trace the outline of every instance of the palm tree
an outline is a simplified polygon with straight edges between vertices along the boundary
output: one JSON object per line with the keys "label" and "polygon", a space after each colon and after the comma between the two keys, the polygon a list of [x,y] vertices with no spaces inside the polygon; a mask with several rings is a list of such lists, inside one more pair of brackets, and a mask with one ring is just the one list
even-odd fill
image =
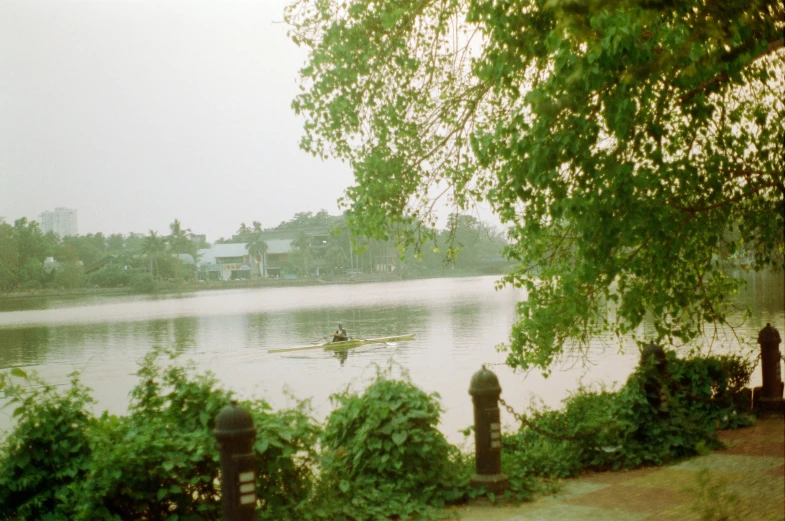
{"label": "palm tree", "polygon": [[[154,277],[158,272],[158,258],[165,250],[165,241],[163,237],[158,236],[156,232],[152,230],[149,230],[149,235],[144,238],[142,245],[142,252],[147,254],[150,261],[150,270]],[[153,266],[155,266],[155,271],[153,271]]]}
{"label": "palm tree", "polygon": [[261,230],[252,236],[250,241],[246,245],[246,249],[248,250],[249,254],[259,265],[259,271],[260,277],[266,277],[265,261],[266,253],[268,248],[267,243],[263,240]]}
{"label": "palm tree", "polygon": [[257,233],[261,232],[262,230],[262,225],[260,221],[253,221],[252,226],[253,224],[253,231]]}
{"label": "palm tree", "polygon": [[171,233],[168,239],[168,241],[174,253],[188,253],[189,247],[191,242],[187,237],[187,233],[191,230],[183,229],[179,220],[180,219],[175,219],[169,226]]}
{"label": "palm tree", "polygon": [[245,222],[242,222],[239,229],[238,228],[237,234],[240,235],[246,234],[253,230],[250,230],[252,229],[248,227]]}
{"label": "palm tree", "polygon": [[300,265],[304,268],[306,277],[309,274],[309,259],[311,251],[310,240],[305,232],[301,231],[292,243],[298,252],[300,260]]}
{"label": "palm tree", "polygon": [[333,268],[343,268],[346,266],[348,258],[346,254],[346,251],[340,241],[335,240],[330,242],[325,253],[328,262]]}

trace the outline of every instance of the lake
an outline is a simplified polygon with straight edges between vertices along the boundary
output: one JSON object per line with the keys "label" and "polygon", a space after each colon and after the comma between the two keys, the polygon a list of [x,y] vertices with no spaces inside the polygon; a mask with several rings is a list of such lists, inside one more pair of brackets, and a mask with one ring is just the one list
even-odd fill
{"label": "lake", "polygon": [[[441,428],[452,442],[463,441],[458,431],[472,424],[472,407],[468,389],[470,379],[483,363],[502,364],[505,355],[494,348],[507,340],[515,315],[515,304],[526,297],[522,291],[513,289],[494,290],[495,277],[429,279],[379,283],[262,288],[201,292],[162,296],[32,297],[0,300],[0,369],[16,367],[37,371],[50,382],[65,385],[72,370],[82,371],[83,381],[93,389],[98,402],[96,410],[124,414],[138,362],[153,345],[179,346],[185,360],[193,360],[199,370],[212,370],[224,385],[242,397],[263,397],[277,408],[295,404],[291,396],[311,398],[315,417],[321,420],[332,410],[329,395],[350,385],[360,389],[374,376],[377,366],[407,371],[414,382],[424,390],[441,394],[444,411]],[[638,361],[637,347],[629,340],[596,339],[589,360],[567,360],[546,379],[537,372],[518,375],[503,365],[493,365],[503,388],[502,396],[520,411],[536,397],[552,407],[581,384],[623,382]],[[736,329],[741,338],[721,331],[712,349],[758,354],[757,333],[768,321],[785,333],[782,273],[749,275],[747,287],[738,300],[740,308],[750,307],[752,317]],[[270,354],[267,349],[308,344],[334,331],[341,321],[352,335],[365,338],[413,333],[416,340],[387,345],[368,345],[347,351],[344,357],[319,349],[292,353]],[[9,409],[0,411],[0,429],[10,426]],[[753,377],[753,385],[760,385],[760,369]],[[504,420],[509,426],[514,422],[505,412]]]}

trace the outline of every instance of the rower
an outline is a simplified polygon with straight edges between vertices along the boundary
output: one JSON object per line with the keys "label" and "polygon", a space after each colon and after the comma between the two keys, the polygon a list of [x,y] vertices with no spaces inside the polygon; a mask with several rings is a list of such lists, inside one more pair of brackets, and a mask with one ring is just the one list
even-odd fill
{"label": "rower", "polygon": [[347,331],[343,327],[340,322],[336,331],[333,336],[333,342],[347,341],[349,339]]}

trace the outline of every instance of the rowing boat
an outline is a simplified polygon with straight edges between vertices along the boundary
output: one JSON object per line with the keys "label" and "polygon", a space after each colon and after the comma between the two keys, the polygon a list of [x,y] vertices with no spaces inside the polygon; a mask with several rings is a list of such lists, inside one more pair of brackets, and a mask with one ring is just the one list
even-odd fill
{"label": "rowing boat", "polygon": [[342,350],[369,344],[384,343],[412,340],[414,339],[414,334],[364,339],[360,338],[353,338],[345,341],[333,342],[328,342],[295,347],[272,349],[267,350],[269,353],[273,353],[297,351],[321,348],[331,350]]}

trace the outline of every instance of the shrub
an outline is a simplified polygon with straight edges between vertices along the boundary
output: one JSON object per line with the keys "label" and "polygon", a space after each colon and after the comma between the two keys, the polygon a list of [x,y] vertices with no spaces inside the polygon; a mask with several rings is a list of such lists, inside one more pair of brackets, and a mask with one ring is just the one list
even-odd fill
{"label": "shrub", "polygon": [[637,369],[617,393],[583,388],[563,401],[563,408],[557,411],[529,408],[529,419],[538,429],[523,426],[516,434],[503,436],[505,467],[511,469],[511,479],[523,479],[527,476],[562,477],[573,476],[585,470],[603,470],[638,467],[644,465],[659,465],[669,461],[697,454],[719,446],[716,429],[747,425],[754,421],[744,386],[748,383],[752,368],[750,363],[737,356],[701,357],[679,359],[672,353],[667,353],[668,371],[662,376],[648,367]]}
{"label": "shrub", "polygon": [[136,271],[133,275],[130,283],[134,290],[135,291],[145,293],[154,293],[157,289],[157,283],[150,273]]}
{"label": "shrub", "polygon": [[216,482],[218,474],[218,455],[212,433],[214,420],[221,408],[229,404],[229,392],[217,388],[217,382],[212,375],[194,375],[185,367],[178,365],[165,366],[161,359],[165,351],[154,350],[146,356],[137,373],[141,380],[132,391],[128,417],[102,416],[101,428],[95,430],[92,437],[93,457],[86,481],[74,491],[79,503],[77,519],[112,519],[159,520],[181,518],[218,519],[220,515],[220,491]]}
{"label": "shrub", "polygon": [[[127,416],[93,416],[88,409],[93,399],[75,374],[68,389],[57,389],[18,369],[0,375],[0,389],[10,395],[19,422],[0,447],[0,519],[15,520],[157,520],[220,519],[219,461],[213,434],[215,417],[233,398],[210,374],[196,374],[192,367],[176,362],[177,352],[155,348],[141,363]],[[323,431],[311,419],[307,401],[293,409],[275,412],[262,400],[241,402],[250,412],[256,428],[257,486],[260,519],[345,519],[434,518],[446,504],[460,501],[476,493],[468,487],[474,459],[449,444],[437,428],[441,411],[437,395],[423,392],[406,379],[393,379],[382,373],[362,393],[346,391],[331,396],[336,406]],[[561,411],[530,407],[529,418],[534,428],[524,426],[516,434],[503,436],[503,470],[510,478],[509,498],[524,499],[550,479],[576,475],[586,469],[605,470],[664,463],[718,446],[716,428],[741,426],[752,421],[745,389],[752,369],[749,363],[734,356],[680,359],[668,353],[668,371],[662,374],[647,367],[637,369],[618,392],[583,388],[565,400]]]}
{"label": "shrub", "polygon": [[[0,373],[0,387],[17,397],[19,422],[0,449],[0,519],[105,520],[220,519],[219,457],[213,433],[217,413],[230,402],[231,393],[218,387],[214,376],[195,374],[191,368],[171,362],[177,354],[156,348],[140,364],[138,385],[132,390],[128,416],[105,414],[95,419],[85,407],[93,401],[75,374],[69,390],[61,393],[37,380],[30,389],[10,384],[10,374]],[[261,518],[270,519],[289,518],[303,506],[311,490],[315,446],[319,430],[308,415],[305,407],[273,413],[264,401],[242,402],[252,415],[258,432],[255,449],[260,470],[257,485]],[[11,374],[28,378],[19,369]]]}
{"label": "shrub", "polygon": [[43,288],[43,285],[40,280],[29,280],[21,284],[20,289],[25,290],[23,291],[39,290]]}
{"label": "shrub", "polygon": [[304,519],[310,510],[308,503],[311,497],[315,480],[314,468],[318,462],[317,443],[321,430],[310,417],[307,402],[301,402],[296,408],[273,413],[265,401],[256,401],[249,408],[252,414],[257,432],[255,449],[258,472],[257,491],[261,501],[260,519]]}
{"label": "shrub", "polygon": [[[346,391],[331,397],[338,407],[329,417],[322,438],[322,492],[333,496],[333,505],[339,505],[341,519],[386,519],[393,515],[405,520],[414,515],[429,516],[448,503],[466,497],[470,468],[461,457],[457,448],[449,444],[437,427],[441,410],[436,394],[427,394],[407,381],[385,379],[381,375],[361,394]],[[328,518],[333,518],[334,512],[323,514]],[[318,505],[314,510],[319,513]]]}
{"label": "shrub", "polygon": [[136,274],[136,270],[125,269],[125,266],[115,262],[96,272],[89,275],[89,284],[105,288],[112,288],[132,285]]}
{"label": "shrub", "polygon": [[[18,368],[0,375],[0,388],[12,397],[10,402],[16,406],[13,414],[17,419],[16,426],[0,447],[0,519],[20,521],[48,519],[55,521],[72,519],[74,497],[68,492],[72,484],[83,482],[88,470],[91,453],[89,445],[89,432],[97,423],[87,408],[92,401],[88,389],[80,383],[77,374],[71,375],[71,386],[63,392],[47,384],[35,375],[28,375]],[[16,376],[22,383],[15,383],[10,376]]]}

